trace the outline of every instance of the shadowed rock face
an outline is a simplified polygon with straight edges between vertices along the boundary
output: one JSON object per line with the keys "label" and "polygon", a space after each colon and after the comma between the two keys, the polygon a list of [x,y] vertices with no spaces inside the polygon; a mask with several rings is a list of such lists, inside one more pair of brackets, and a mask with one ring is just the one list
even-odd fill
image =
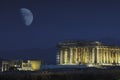
{"label": "shadowed rock face", "polygon": [[76,74],[76,71],[68,72],[62,71],[64,72],[57,72],[57,73],[53,71],[53,72],[46,71],[44,72],[43,70],[42,74],[38,72],[33,74],[30,72],[9,72],[1,74],[0,75],[0,79],[5,80],[13,80],[11,79],[18,80],[118,80],[120,79],[119,74],[120,74],[118,70],[116,71],[117,70],[113,71],[115,70],[110,71],[100,70],[90,71],[92,70],[88,71],[90,70],[85,71],[87,70],[78,71],[78,69]]}

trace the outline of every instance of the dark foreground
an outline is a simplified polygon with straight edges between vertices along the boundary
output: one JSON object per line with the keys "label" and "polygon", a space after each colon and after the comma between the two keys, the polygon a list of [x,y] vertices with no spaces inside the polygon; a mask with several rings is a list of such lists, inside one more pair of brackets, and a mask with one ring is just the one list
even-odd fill
{"label": "dark foreground", "polygon": [[112,70],[81,70],[65,71],[50,71],[34,72],[5,72],[0,74],[0,80],[120,80],[120,70],[116,69]]}

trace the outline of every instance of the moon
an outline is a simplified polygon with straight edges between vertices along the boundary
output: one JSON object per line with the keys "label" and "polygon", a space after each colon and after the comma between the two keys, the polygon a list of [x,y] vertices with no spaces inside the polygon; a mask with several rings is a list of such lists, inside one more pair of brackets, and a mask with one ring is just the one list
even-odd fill
{"label": "moon", "polygon": [[32,24],[33,20],[33,15],[31,11],[29,9],[25,8],[21,8],[20,10],[22,17],[23,20],[26,26],[30,26]]}

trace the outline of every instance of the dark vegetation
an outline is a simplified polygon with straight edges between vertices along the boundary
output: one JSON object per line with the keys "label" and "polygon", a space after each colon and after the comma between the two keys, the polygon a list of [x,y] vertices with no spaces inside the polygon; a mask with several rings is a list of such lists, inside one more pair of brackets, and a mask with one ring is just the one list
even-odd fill
{"label": "dark vegetation", "polygon": [[52,72],[53,71],[49,72],[51,71],[47,72],[49,71],[35,72],[4,72],[0,74],[0,80],[120,80],[120,70],[114,69],[116,70],[87,70],[81,71],[83,70],[73,71],[60,71],[54,72],[56,71]]}

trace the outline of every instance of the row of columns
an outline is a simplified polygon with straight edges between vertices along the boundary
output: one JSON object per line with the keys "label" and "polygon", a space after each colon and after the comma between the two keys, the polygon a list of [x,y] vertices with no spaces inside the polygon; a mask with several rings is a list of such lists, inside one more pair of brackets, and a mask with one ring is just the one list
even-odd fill
{"label": "row of columns", "polygon": [[96,47],[76,47],[74,48],[64,48],[60,50],[59,58],[60,64],[97,64],[95,63],[102,64],[109,64],[116,63],[120,63],[120,57],[119,59],[120,55],[120,49],[112,48]]}
{"label": "row of columns", "polygon": [[98,62],[96,63],[102,63],[100,64],[105,63],[109,64],[114,63],[120,63],[120,57],[119,59],[120,55],[120,50],[118,49],[104,48],[98,48],[99,53],[97,54],[99,55],[97,60]]}

